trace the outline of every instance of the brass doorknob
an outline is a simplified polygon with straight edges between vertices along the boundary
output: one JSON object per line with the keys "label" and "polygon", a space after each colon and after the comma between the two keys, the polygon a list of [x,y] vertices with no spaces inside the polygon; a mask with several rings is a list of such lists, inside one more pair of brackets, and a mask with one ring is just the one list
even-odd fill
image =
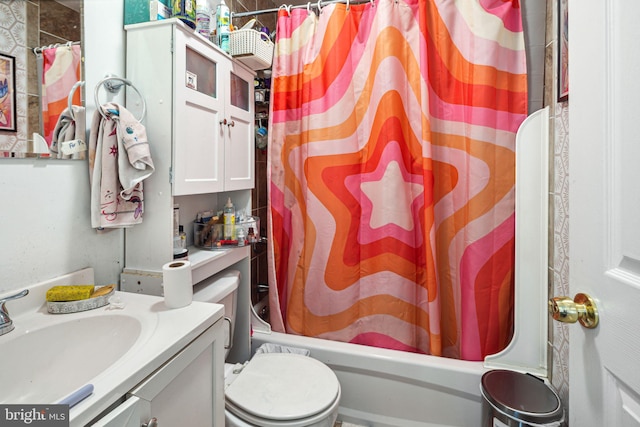
{"label": "brass doorknob", "polygon": [[599,319],[597,308],[593,299],[587,294],[579,293],[572,299],[566,296],[550,298],[548,304],[549,312],[554,320],[566,323],[574,323],[577,321],[583,326],[590,329],[594,328],[598,325]]}

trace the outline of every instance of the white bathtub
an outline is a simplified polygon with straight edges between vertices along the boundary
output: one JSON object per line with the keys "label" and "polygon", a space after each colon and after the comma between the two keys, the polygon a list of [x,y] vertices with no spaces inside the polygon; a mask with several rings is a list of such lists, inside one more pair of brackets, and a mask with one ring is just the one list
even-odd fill
{"label": "white bathtub", "polygon": [[424,426],[447,426],[470,427],[479,425],[481,418],[480,378],[486,370],[481,362],[470,362],[371,347],[279,333],[269,333],[255,332],[252,339],[253,351],[265,342],[309,349],[312,356],[331,367],[338,377],[343,390],[338,419],[365,426],[398,426],[403,427]]}

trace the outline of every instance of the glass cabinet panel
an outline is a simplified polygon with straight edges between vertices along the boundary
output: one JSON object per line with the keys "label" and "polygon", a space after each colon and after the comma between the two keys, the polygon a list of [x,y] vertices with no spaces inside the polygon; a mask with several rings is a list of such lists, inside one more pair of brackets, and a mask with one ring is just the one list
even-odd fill
{"label": "glass cabinet panel", "polygon": [[230,101],[233,106],[240,108],[246,111],[249,111],[249,83],[240,77],[233,73],[230,73]]}
{"label": "glass cabinet panel", "polygon": [[186,49],[186,61],[185,86],[192,89],[217,99],[217,64],[210,59],[193,50],[187,46]]}

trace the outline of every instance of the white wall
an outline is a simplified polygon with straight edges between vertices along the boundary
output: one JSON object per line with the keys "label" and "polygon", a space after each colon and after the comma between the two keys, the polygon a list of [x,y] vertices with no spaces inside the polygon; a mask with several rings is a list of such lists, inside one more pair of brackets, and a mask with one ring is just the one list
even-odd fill
{"label": "white wall", "polygon": [[[21,288],[27,285],[86,267],[95,268],[97,285],[118,282],[123,262],[124,232],[120,230],[98,233],[90,227],[89,202],[90,198],[88,166],[87,161],[0,158],[0,292]],[[122,0],[90,0],[90,8],[85,8],[85,21],[84,34],[86,58],[85,67],[85,97],[88,108],[88,122],[95,109],[93,98],[95,85],[108,71],[124,77],[124,33],[122,29]],[[101,103],[106,101],[106,95],[102,92]]]}

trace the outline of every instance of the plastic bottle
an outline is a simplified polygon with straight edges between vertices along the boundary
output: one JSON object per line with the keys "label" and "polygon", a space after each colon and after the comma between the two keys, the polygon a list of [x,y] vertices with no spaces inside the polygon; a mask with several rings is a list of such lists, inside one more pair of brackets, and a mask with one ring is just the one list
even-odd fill
{"label": "plastic bottle", "polygon": [[211,15],[211,11],[209,7],[209,0],[196,0],[196,31],[208,40],[209,40],[211,29],[210,25]]}
{"label": "plastic bottle", "polygon": [[223,0],[218,5],[216,11],[216,31],[218,39],[218,46],[223,50],[229,54],[230,48],[229,44],[230,22],[230,10]]}
{"label": "plastic bottle", "polygon": [[235,240],[235,210],[234,206],[231,201],[230,196],[223,210],[224,226],[224,238],[228,240]]}
{"label": "plastic bottle", "polygon": [[245,246],[247,242],[246,239],[245,232],[243,227],[239,226],[237,230],[237,234],[238,246]]}

